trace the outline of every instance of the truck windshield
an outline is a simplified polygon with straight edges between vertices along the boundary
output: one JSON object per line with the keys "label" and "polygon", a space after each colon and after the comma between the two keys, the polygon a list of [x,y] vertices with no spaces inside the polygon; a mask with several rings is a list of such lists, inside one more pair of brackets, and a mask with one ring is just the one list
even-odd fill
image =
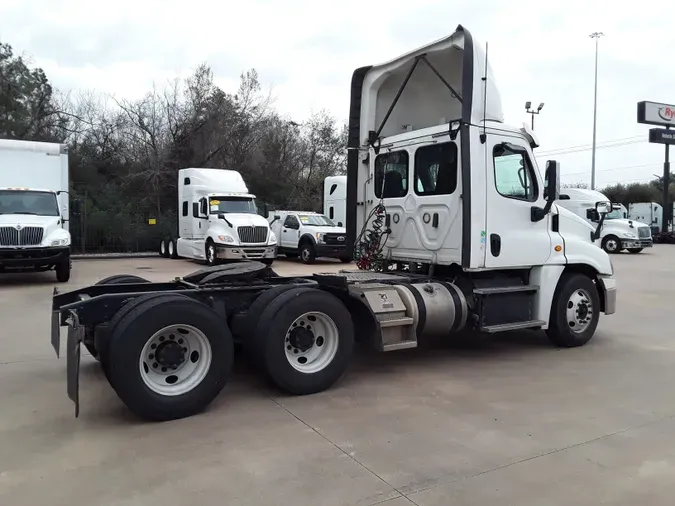
{"label": "truck windshield", "polygon": [[60,216],[56,195],[51,192],[12,190],[0,190],[0,214],[21,214],[47,216]]}
{"label": "truck windshield", "polygon": [[302,224],[308,226],[328,226],[333,227],[336,225],[330,219],[325,216],[321,215],[300,215],[299,218]]}
{"label": "truck windshield", "polygon": [[256,214],[258,213],[257,207],[253,199],[248,197],[211,197],[209,202],[210,208],[210,214],[231,213]]}
{"label": "truck windshield", "polygon": [[616,209],[606,215],[605,220],[618,219],[622,219],[623,215],[620,209]]}

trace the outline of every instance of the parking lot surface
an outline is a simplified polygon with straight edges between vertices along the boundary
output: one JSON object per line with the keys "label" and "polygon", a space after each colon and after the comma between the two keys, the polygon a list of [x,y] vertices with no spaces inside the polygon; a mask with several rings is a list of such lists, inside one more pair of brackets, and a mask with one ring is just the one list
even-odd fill
{"label": "parking lot surface", "polygon": [[[675,346],[672,328],[675,303],[675,247],[665,245],[638,254],[612,256],[619,283],[618,314],[602,318],[595,338],[585,347],[568,350],[552,348],[542,332],[524,332],[498,336],[464,336],[432,349],[407,350],[385,354],[359,353],[346,377],[330,391],[306,397],[288,397],[267,385],[240,362],[231,381],[206,413],[182,420],[158,424],[139,422],[125,409],[91,357],[83,357],[81,380],[81,415],[77,420],[66,393],[65,360],[55,358],[49,340],[51,290],[56,285],[53,273],[0,276],[0,504],[16,506],[101,504],[106,505],[375,505],[395,506],[470,505],[672,505],[675,489]],[[154,281],[166,280],[201,268],[187,261],[149,258],[116,260],[82,260],[74,263],[72,280],[60,290],[85,286],[114,273],[138,274]],[[344,269],[343,264],[327,262],[310,267],[279,260],[273,268],[281,274]]]}

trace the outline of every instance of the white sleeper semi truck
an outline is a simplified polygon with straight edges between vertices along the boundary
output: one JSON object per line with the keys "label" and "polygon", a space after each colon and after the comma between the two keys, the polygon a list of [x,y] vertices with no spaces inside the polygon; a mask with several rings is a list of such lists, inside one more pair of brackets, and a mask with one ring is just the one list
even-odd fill
{"label": "white sleeper semi truck", "polygon": [[0,273],[22,271],[37,272],[55,270],[58,282],[68,282],[71,272],[68,194],[69,171],[67,146],[63,144],[0,139]]}
{"label": "white sleeper semi truck", "polygon": [[[347,370],[356,340],[385,352],[411,348],[435,335],[449,338],[461,330],[489,333],[523,329],[544,330],[556,347],[581,347],[593,337],[601,316],[615,313],[617,288],[610,256],[594,244],[599,229],[558,205],[559,165],[551,160],[542,175],[531,150],[538,144],[532,131],[504,124],[499,94],[482,48],[461,25],[452,35],[380,65],[359,68],[352,76],[347,183],[347,241],[362,269],[282,278],[257,261],[207,268],[162,284],[124,275],[53,297],[51,340],[57,354],[60,349],[59,325],[67,327],[68,394],[79,411],[78,376],[80,344],[84,344],[99,361],[116,393],[131,411],[144,419],[165,420],[188,416],[203,410],[223,388],[231,371],[234,343],[238,342],[263,374],[285,392],[300,395],[326,390]],[[611,211],[608,202],[597,202],[595,210],[601,215]]]}
{"label": "white sleeper semi truck", "polygon": [[187,168],[179,170],[178,191],[178,237],[162,240],[160,244],[160,255],[169,258],[186,258],[205,261],[209,265],[215,265],[224,260],[257,260],[271,265],[276,257],[277,240],[266,219],[258,213],[254,195],[250,193],[240,173],[232,170],[205,168]]}
{"label": "white sleeper semi truck", "polygon": [[603,201],[610,203],[609,199],[599,191],[579,188],[565,188],[560,196],[559,205],[567,209],[592,224],[600,225],[599,245],[607,252],[611,254],[620,253],[623,249],[634,254],[640,253],[644,248],[653,247],[653,240],[650,225],[626,218],[620,204],[612,204],[612,211],[603,217],[597,215],[595,208],[597,201]]}

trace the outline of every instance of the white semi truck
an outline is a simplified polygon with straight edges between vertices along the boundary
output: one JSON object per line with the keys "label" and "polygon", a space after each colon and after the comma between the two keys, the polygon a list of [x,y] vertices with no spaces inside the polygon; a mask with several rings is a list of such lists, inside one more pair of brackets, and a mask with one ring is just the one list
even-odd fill
{"label": "white semi truck", "polygon": [[32,271],[36,272],[55,270],[58,282],[68,282],[71,272],[68,194],[69,171],[67,146],[63,144],[0,139],[0,272]]}
{"label": "white semi truck", "polygon": [[605,216],[601,223],[601,217],[595,213],[595,206],[598,201],[610,202],[608,198],[599,191],[579,188],[566,188],[560,196],[559,205],[569,210],[590,223],[600,225],[599,245],[607,252],[612,254],[619,253],[622,249],[634,254],[640,253],[644,248],[653,247],[653,240],[650,226],[635,220],[625,218],[624,212],[618,204],[612,204],[612,211]]}
{"label": "white semi truck", "polygon": [[223,260],[258,260],[268,264],[273,263],[277,250],[277,240],[266,219],[258,213],[254,195],[250,193],[242,177],[238,172],[231,170],[204,168],[188,168],[179,170],[178,191],[178,238],[170,237],[160,242],[160,255],[169,258],[186,258],[205,261],[209,265],[215,265]]}
{"label": "white semi truck", "polygon": [[[503,122],[500,96],[482,48],[461,25],[452,35],[380,65],[359,68],[352,76],[347,183],[347,241],[362,269],[282,278],[257,261],[207,268],[165,283],[152,283],[134,276],[123,275],[53,297],[52,346],[60,352],[60,325],[67,326],[68,393],[79,411],[78,377],[80,344],[84,344],[98,359],[117,395],[137,416],[157,421],[185,417],[203,410],[221,391],[231,372],[234,343],[238,341],[260,371],[282,390],[292,394],[310,394],[330,388],[347,369],[357,339],[383,352],[412,348],[432,336],[449,336],[463,330],[490,333],[521,329],[544,330],[556,347],[582,346],[593,337],[602,314],[615,313],[617,288],[610,256],[594,244],[599,229],[558,205],[559,164],[549,160],[542,175],[531,150],[538,144],[530,129],[509,126]],[[594,209],[601,215],[611,211],[609,202],[598,202]]]}

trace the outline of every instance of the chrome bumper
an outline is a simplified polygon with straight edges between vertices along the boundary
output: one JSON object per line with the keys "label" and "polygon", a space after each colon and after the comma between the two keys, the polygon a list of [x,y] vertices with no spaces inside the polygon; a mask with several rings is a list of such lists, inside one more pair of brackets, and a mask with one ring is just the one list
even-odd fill
{"label": "chrome bumper", "polygon": [[276,258],[277,246],[262,246],[258,247],[242,246],[229,246],[217,245],[216,252],[217,258],[223,260],[240,260],[271,259]]}
{"label": "chrome bumper", "polygon": [[599,276],[599,284],[603,293],[604,307],[604,313],[607,315],[614,314],[616,310],[617,282],[615,277],[611,276]]}
{"label": "chrome bumper", "polygon": [[635,249],[648,248],[653,246],[653,239],[621,239],[621,249]]}

